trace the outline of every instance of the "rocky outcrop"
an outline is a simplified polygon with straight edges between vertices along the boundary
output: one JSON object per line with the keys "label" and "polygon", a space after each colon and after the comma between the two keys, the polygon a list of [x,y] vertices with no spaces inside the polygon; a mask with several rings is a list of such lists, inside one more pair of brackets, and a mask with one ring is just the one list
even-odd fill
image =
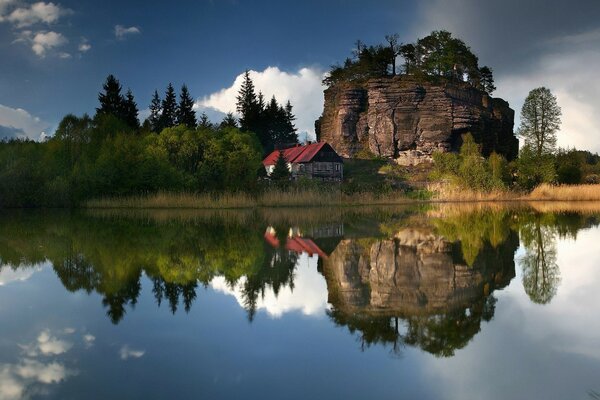
{"label": "rocky outcrop", "polygon": [[420,82],[405,76],[372,79],[364,83],[341,83],[324,90],[325,101],[323,114],[315,123],[318,139],[326,141],[343,157],[355,157],[369,152],[378,156],[393,158],[406,165],[418,163],[422,159],[427,159],[436,151],[456,151],[460,148],[462,135],[469,132],[481,146],[485,156],[495,151],[510,159],[514,158],[518,150],[518,142],[513,133],[514,112],[504,100],[491,97],[485,93],[466,84],[446,82],[442,83]]}

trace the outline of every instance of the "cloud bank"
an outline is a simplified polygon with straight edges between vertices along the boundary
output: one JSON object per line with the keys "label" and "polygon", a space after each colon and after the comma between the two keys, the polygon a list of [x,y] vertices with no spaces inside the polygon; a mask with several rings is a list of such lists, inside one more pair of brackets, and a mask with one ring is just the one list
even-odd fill
{"label": "cloud bank", "polygon": [[440,0],[429,0],[420,3],[420,15],[413,31],[415,36],[422,36],[436,29],[447,29],[464,40],[480,57],[480,64],[489,65],[494,69],[498,90],[493,95],[506,99],[516,112],[517,125],[523,101],[531,89],[541,86],[549,87],[557,97],[563,112],[562,128],[558,135],[558,145],[564,147],[576,147],[596,152],[600,151],[600,117],[593,111],[600,107],[600,99],[597,95],[600,89],[600,83],[592,66],[600,63],[600,29],[597,22],[600,18],[600,2],[579,0],[572,2],[553,0],[545,1],[543,7],[539,3],[516,0],[507,0],[503,2],[482,2],[475,0],[458,0],[451,2]]}
{"label": "cloud bank", "polygon": [[44,137],[46,132],[51,127],[48,123],[43,121],[39,118],[32,115],[25,110],[24,109],[8,107],[0,104],[0,140],[5,139],[26,139],[39,140]]}

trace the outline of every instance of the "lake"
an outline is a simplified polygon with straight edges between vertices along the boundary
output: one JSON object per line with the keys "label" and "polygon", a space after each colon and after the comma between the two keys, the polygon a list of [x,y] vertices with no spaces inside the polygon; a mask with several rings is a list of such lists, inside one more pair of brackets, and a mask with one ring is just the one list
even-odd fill
{"label": "lake", "polygon": [[348,210],[288,209],[216,212],[170,211],[123,212],[104,210],[82,212],[10,211],[0,212],[0,399],[264,398],[289,399],[334,398],[361,399],[600,399],[600,205],[558,205],[475,206],[451,205]]}

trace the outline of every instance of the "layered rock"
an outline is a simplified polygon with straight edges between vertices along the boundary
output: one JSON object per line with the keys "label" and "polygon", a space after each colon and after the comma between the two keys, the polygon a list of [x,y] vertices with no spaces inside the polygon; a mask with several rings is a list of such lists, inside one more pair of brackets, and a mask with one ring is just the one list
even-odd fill
{"label": "layered rock", "polygon": [[504,100],[493,98],[467,84],[446,82],[442,83],[419,82],[409,77],[398,76],[391,78],[376,78],[360,84],[347,82],[335,85],[324,91],[325,101],[323,115],[315,123],[318,138],[331,144],[338,153],[345,157],[356,157],[367,151],[378,156],[393,158],[404,164],[414,164],[429,157],[436,151],[456,151],[460,148],[462,134],[471,133],[477,142],[481,144],[483,153],[487,155],[494,151],[510,159],[514,158],[518,150],[518,142],[513,133],[514,112]]}

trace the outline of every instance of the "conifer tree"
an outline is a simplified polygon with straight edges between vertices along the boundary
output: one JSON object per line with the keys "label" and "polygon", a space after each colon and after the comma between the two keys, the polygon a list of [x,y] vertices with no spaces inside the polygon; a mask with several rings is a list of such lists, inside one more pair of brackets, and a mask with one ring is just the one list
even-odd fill
{"label": "conifer tree", "polygon": [[264,146],[266,142],[265,138],[261,138],[261,132],[258,131],[261,110],[259,104],[259,100],[256,95],[254,85],[250,77],[249,71],[247,69],[244,74],[243,82],[237,97],[237,111],[240,115],[239,122],[241,130],[248,131],[252,131],[256,133]]}
{"label": "conifer tree", "polygon": [[270,175],[271,180],[277,180],[275,181],[289,180],[290,176],[290,172],[288,168],[287,161],[282,151],[280,151],[275,165],[273,170]]}
{"label": "conifer tree", "polygon": [[165,93],[165,97],[162,102],[161,106],[162,110],[159,122],[161,132],[163,129],[175,126],[176,123],[177,105],[176,93],[171,83],[170,82]]}
{"label": "conifer tree", "polygon": [[494,86],[493,71],[490,67],[486,66],[482,66],[479,71],[480,75],[480,88],[489,94],[496,90],[496,87]]}
{"label": "conifer tree", "polygon": [[184,125],[190,128],[194,128],[197,126],[197,122],[195,112],[193,109],[194,101],[188,90],[187,86],[184,84],[181,89],[180,96],[180,101],[177,108],[177,112],[176,121],[178,125]]}
{"label": "conifer tree", "polygon": [[221,128],[225,128],[230,127],[236,128],[238,127],[236,118],[234,116],[232,112],[226,114],[220,125]]}
{"label": "conifer tree", "polygon": [[161,100],[158,94],[157,90],[155,90],[149,107],[150,115],[147,120],[149,123],[152,131],[158,133],[160,132],[160,117],[162,109]]}
{"label": "conifer tree", "polygon": [[103,85],[103,91],[99,93],[98,98],[100,103],[100,107],[96,109],[97,114],[110,114],[120,119],[124,120],[124,104],[125,100],[121,92],[122,88],[121,85],[114,75],[110,74]]}
{"label": "conifer tree", "polygon": [[128,90],[125,97],[124,106],[124,120],[130,127],[135,129],[139,129],[140,123],[138,117],[139,111],[133,95],[131,91],[132,90]]}
{"label": "conifer tree", "polygon": [[204,112],[202,112],[198,123],[198,127],[207,129],[211,129],[213,126],[213,125],[210,121],[206,113]]}

